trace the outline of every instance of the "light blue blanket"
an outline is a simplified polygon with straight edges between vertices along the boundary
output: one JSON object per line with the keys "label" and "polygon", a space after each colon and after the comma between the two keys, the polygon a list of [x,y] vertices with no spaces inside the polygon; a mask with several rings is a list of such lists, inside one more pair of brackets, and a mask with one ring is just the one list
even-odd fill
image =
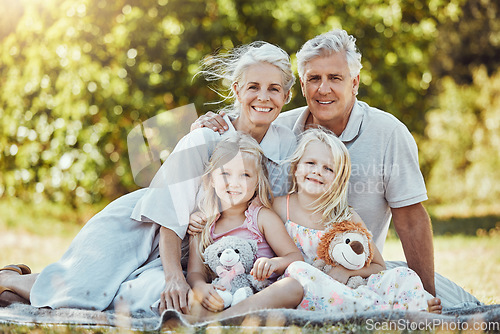
{"label": "light blue blanket", "polygon": [[[220,319],[216,322],[222,326],[265,326],[269,327],[308,326],[327,326],[342,323],[358,324],[368,329],[381,330],[400,330],[409,329],[425,330],[432,328],[471,330],[477,329],[492,332],[500,332],[500,305],[484,305],[472,307],[463,307],[444,310],[443,314],[439,315],[422,312],[391,311],[354,313],[347,315],[343,315],[297,310],[284,309],[262,310],[228,318]],[[184,316],[175,311],[167,311],[160,317],[152,317],[139,314],[129,315],[120,315],[110,311],[105,312],[71,309],[60,309],[56,310],[36,308],[28,305],[15,304],[5,308],[0,308],[0,324],[44,325],[68,325],[90,327],[115,327],[127,329],[152,331],[164,329],[171,329],[178,326],[187,327],[207,326],[211,322],[204,322],[193,325],[188,323]]]}

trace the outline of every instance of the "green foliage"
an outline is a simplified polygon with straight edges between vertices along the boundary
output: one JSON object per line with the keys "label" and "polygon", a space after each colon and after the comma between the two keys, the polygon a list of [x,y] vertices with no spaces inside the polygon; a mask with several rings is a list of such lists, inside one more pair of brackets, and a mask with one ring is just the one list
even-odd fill
{"label": "green foliage", "polygon": [[500,64],[500,25],[497,20],[500,15],[500,3],[495,0],[466,0],[460,8],[450,7],[450,19],[445,21],[440,29],[437,38],[439,42],[435,44],[434,56],[438,61],[431,64],[434,72],[438,77],[449,76],[459,84],[472,83],[473,77],[472,69],[481,66],[485,67],[490,76],[496,71]]}
{"label": "green foliage", "polygon": [[[215,101],[217,97],[200,78],[193,79],[202,57],[218,49],[226,49],[256,40],[264,40],[280,45],[293,56],[307,39],[336,27],[342,27],[355,36],[363,57],[360,99],[398,116],[415,134],[424,134],[425,113],[432,105],[433,79],[438,71],[429,65],[455,51],[450,49],[437,50],[436,37],[448,35],[442,29],[461,21],[465,0],[402,1],[350,0],[338,5],[326,0],[309,1],[297,0],[129,0],[22,0],[18,1],[0,0],[0,195],[39,200],[46,198],[75,205],[111,199],[136,188],[129,166],[126,141],[127,135],[136,125],[166,110],[195,102],[199,114],[215,107],[204,103]],[[295,85],[289,109],[304,105],[299,85]]]}
{"label": "green foliage", "polygon": [[441,209],[441,214],[455,215],[476,214],[483,214],[497,210],[500,193],[500,171],[498,167],[500,163],[500,97],[500,71],[491,77],[487,76],[487,69],[483,66],[473,70],[473,83],[469,85],[457,85],[449,76],[441,80],[442,90],[439,96],[439,108],[429,111],[426,116],[428,123],[425,134],[425,139],[420,142],[420,147],[423,165],[428,167],[427,187],[431,198],[430,202],[435,206],[449,204]]}

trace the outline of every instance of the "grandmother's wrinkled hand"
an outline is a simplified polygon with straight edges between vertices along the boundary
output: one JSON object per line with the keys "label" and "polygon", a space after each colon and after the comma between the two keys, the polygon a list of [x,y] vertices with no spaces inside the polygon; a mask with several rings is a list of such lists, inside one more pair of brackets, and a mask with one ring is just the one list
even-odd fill
{"label": "grandmother's wrinkled hand", "polygon": [[218,114],[217,114],[210,111],[205,114],[200,116],[191,126],[190,131],[192,131],[199,128],[206,127],[211,129],[215,132],[223,133],[229,129],[227,124],[223,118],[226,112],[222,111]]}
{"label": "grandmother's wrinkled hand", "polygon": [[174,278],[166,280],[166,286],[164,290],[161,294],[159,309],[160,315],[164,311],[168,309],[174,309],[184,314],[189,314],[188,299],[188,295],[191,289],[189,285],[186,281],[184,277],[181,279],[174,279]]}

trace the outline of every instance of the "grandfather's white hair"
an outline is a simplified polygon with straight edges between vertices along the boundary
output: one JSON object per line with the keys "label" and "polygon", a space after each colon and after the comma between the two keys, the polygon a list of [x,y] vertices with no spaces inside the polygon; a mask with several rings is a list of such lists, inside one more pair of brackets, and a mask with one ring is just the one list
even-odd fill
{"label": "grandfather's white hair", "polygon": [[345,30],[339,29],[334,29],[332,30],[317,36],[312,39],[308,40],[296,54],[299,78],[304,79],[304,74],[306,63],[315,58],[329,56],[335,53],[341,52],[345,53],[351,77],[355,77],[359,74],[362,67],[361,60],[361,54],[355,45],[356,38],[348,34]]}

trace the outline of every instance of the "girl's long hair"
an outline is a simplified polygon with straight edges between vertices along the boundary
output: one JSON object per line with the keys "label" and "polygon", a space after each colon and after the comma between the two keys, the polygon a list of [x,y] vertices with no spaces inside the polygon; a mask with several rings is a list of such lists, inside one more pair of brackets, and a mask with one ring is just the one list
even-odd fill
{"label": "girl's long hair", "polygon": [[305,151],[308,144],[314,141],[318,141],[327,145],[331,151],[334,163],[335,178],[328,190],[313,202],[312,208],[316,214],[318,212],[323,212],[322,218],[322,222],[325,226],[335,222],[339,222],[350,219],[352,215],[352,211],[348,205],[347,197],[348,181],[351,174],[351,162],[349,153],[346,147],[338,137],[333,132],[321,127],[310,129],[302,133],[297,148],[290,158],[290,171],[291,185],[290,194],[298,191],[298,185],[295,176],[298,164]]}
{"label": "girl's long hair", "polygon": [[219,143],[218,143],[210,158],[209,163],[202,178],[202,182],[204,193],[199,203],[199,209],[207,218],[207,222],[200,236],[200,240],[199,245],[200,255],[202,255],[206,247],[213,243],[210,233],[212,227],[220,216],[220,202],[211,183],[211,173],[233,159],[240,152],[246,156],[252,157],[255,163],[258,181],[254,197],[258,197],[264,207],[271,208],[273,197],[267,173],[267,169],[265,163],[266,159],[261,148],[255,139],[244,133],[237,132]]}

